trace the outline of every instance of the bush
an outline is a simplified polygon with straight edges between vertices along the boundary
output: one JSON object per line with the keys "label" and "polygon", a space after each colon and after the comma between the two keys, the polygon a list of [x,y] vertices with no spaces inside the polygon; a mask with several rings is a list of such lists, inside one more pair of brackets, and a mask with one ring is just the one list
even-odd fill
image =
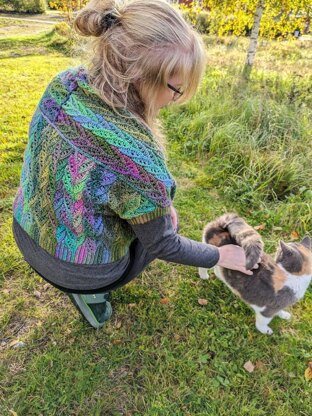
{"label": "bush", "polygon": [[64,22],[60,22],[56,24],[55,23],[54,29],[55,27],[55,30],[59,35],[64,37],[71,38],[72,36],[72,30],[68,23]]}
{"label": "bush", "polygon": [[85,54],[85,44],[88,43],[88,40],[80,37],[70,24],[70,23],[64,21],[57,23],[54,27],[54,35],[51,41],[48,46],[58,50],[58,51],[71,56],[79,56]]}
{"label": "bush", "polygon": [[38,14],[41,13],[45,13],[46,9],[46,4],[45,0],[11,0],[8,5],[8,0],[0,0],[0,10],[5,11],[9,11],[27,13],[34,13]]}
{"label": "bush", "polygon": [[198,11],[194,12],[191,8],[187,8],[183,9],[183,17],[199,32],[203,34],[208,34],[209,32],[209,13],[205,11]]}
{"label": "bush", "polygon": [[202,11],[196,15],[195,27],[200,33],[207,34],[209,33],[209,16],[208,12],[204,11]]}

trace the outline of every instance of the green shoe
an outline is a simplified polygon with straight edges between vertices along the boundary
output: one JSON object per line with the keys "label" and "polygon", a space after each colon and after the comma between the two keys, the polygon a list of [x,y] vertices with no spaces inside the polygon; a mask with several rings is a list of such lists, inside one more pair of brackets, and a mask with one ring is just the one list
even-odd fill
{"label": "green shoe", "polygon": [[74,305],[81,314],[89,323],[93,327],[97,329],[102,327],[107,320],[111,318],[112,312],[112,307],[109,301],[110,297],[110,293],[103,293],[91,294],[87,295],[81,294],[69,293],[68,295],[70,299]]}

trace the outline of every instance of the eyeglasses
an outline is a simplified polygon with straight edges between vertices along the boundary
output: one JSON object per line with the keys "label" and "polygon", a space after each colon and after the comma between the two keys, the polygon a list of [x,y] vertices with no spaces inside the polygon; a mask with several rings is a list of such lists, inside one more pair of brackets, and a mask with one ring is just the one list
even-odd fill
{"label": "eyeglasses", "polygon": [[183,95],[183,92],[177,89],[173,86],[171,84],[167,83],[167,87],[173,91],[174,91],[175,94],[173,96],[173,101],[175,101]]}

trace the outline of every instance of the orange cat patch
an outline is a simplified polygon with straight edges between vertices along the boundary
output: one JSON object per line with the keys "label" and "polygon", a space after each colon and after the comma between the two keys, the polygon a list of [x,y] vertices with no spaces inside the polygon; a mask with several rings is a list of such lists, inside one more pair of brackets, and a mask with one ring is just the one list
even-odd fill
{"label": "orange cat patch", "polygon": [[223,241],[225,239],[229,237],[229,233],[225,232],[221,232],[217,234],[215,234],[209,239],[208,243],[214,245],[218,247]]}
{"label": "orange cat patch", "polygon": [[303,254],[304,258],[304,259],[301,271],[297,273],[293,273],[293,274],[298,275],[308,275],[312,273],[312,258],[310,250],[305,247],[301,245],[301,246],[298,247],[298,250]]}
{"label": "orange cat patch", "polygon": [[277,267],[275,267],[272,277],[273,286],[275,291],[276,292],[283,288],[286,280],[286,275],[284,271]]}

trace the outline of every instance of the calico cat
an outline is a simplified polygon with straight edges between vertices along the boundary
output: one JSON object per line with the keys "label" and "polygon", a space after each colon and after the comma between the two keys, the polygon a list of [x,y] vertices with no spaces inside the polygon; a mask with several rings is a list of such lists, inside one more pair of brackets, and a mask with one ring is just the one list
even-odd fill
{"label": "calico cat", "polygon": [[[290,306],[303,297],[312,279],[312,263],[311,240],[307,235],[300,243],[287,243],[280,241],[274,261],[268,254],[263,252],[263,243],[260,235],[239,216],[231,213],[223,215],[205,226],[203,233],[203,242],[217,246],[232,244],[240,245],[244,249],[246,256],[246,268],[251,269],[261,257],[259,268],[253,270],[253,275],[249,276],[240,272],[216,266],[214,270],[217,277],[221,280],[248,305],[256,312],[256,327],[261,333],[270,335],[274,332],[268,325],[275,315],[283,319],[290,319],[291,314],[283,309]],[[207,269],[199,268],[199,276],[204,279],[208,278]]]}

